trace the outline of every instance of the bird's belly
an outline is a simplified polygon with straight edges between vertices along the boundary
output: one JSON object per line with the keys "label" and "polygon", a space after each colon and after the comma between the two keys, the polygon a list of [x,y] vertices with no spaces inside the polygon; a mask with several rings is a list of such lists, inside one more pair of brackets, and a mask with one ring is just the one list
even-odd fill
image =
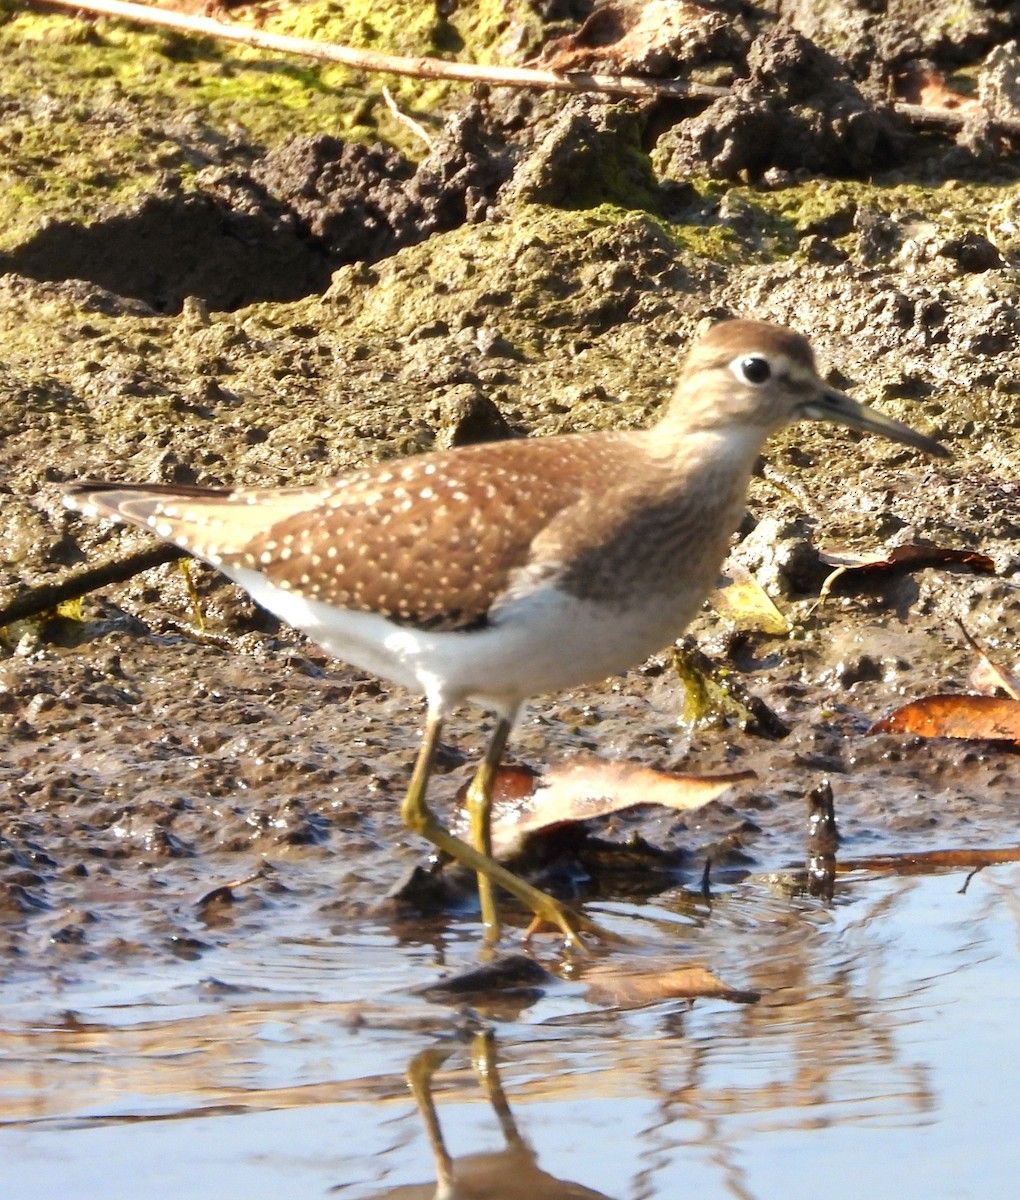
{"label": "bird's belly", "polygon": [[641,605],[622,608],[580,600],[554,588],[539,588],[503,607],[494,623],[471,631],[430,631],[399,625],[378,614],[337,608],[275,587],[257,572],[234,568],[229,573],[258,603],[303,632],[337,658],[426,695],[432,704],[445,710],[466,699],[510,716],[526,697],[599,680],[638,664],[679,634],[692,616],[691,605],[656,597]]}
{"label": "bird's belly", "polygon": [[581,600],[552,588],[539,589],[505,607],[479,640],[468,671],[461,673],[458,683],[463,695],[490,707],[499,708],[499,695],[513,695],[515,704],[527,697],[595,682],[637,665],[680,633],[692,614],[679,610],[673,601],[664,603],[662,597],[645,605],[615,606]]}

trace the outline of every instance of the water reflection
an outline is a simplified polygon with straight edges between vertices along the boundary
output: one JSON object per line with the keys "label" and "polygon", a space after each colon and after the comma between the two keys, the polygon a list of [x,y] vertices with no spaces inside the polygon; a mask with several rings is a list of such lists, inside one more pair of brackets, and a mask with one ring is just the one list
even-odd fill
{"label": "water reflection", "polygon": [[[1020,1104],[1020,1079],[1004,1067],[1020,1054],[1015,1008],[1020,920],[1020,866],[989,866],[960,894],[966,871],[909,877],[837,871],[832,904],[791,888],[790,880],[749,881],[691,922],[685,900],[611,914],[644,933],[675,970],[695,952],[727,981],[762,994],[757,1004],[671,996],[628,1008],[601,980],[598,960],[535,989],[527,1005],[486,1017],[496,1033],[460,1042],[458,1031],[479,1026],[456,1005],[437,1005],[416,990],[437,978],[433,950],[414,951],[381,931],[350,930],[346,939],[241,939],[197,961],[163,965],[162,976],[111,977],[98,968],[27,984],[6,980],[0,1028],[0,1142],[7,1193],[25,1200],[111,1200],[130,1193],[141,1163],[161,1163],[147,1200],[188,1200],[220,1195],[384,1197],[612,1197],[616,1200],[673,1200],[680,1194],[745,1198],[808,1197],[823,1184],[828,1197],[969,1196],[1011,1190],[1020,1162],[1012,1115]],[[452,929],[442,953],[449,962],[471,962],[476,931]]]}
{"label": "water reflection", "polygon": [[435,1075],[453,1052],[452,1048],[427,1048],[414,1057],[407,1072],[408,1083],[423,1123],[434,1162],[435,1182],[398,1186],[376,1194],[371,1200],[556,1200],[610,1200],[605,1194],[554,1176],[540,1169],[535,1151],[519,1131],[502,1086],[497,1059],[495,1035],[492,1030],[480,1030],[472,1038],[471,1065],[500,1130],[504,1145],[501,1150],[454,1157],[449,1154],[436,1110],[433,1089]]}

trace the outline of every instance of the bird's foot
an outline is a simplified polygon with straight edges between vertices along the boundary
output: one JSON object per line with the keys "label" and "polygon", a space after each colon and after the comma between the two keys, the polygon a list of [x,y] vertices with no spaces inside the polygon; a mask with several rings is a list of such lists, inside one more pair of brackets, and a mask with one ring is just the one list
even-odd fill
{"label": "bird's foot", "polygon": [[625,937],[600,925],[544,893],[539,893],[544,903],[528,903],[535,915],[523,936],[523,944],[528,945],[534,936],[548,929],[557,928],[565,934],[568,945],[585,954],[588,948],[580,935],[584,934],[602,941],[625,944],[629,941]]}

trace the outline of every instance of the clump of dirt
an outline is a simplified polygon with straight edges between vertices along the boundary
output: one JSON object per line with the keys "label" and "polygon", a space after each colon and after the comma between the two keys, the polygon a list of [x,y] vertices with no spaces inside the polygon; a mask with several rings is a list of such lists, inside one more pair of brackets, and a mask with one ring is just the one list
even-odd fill
{"label": "clump of dirt", "polygon": [[0,257],[0,269],[41,280],[86,279],[116,294],[141,300],[157,312],[178,313],[187,297],[196,297],[215,309],[234,309],[259,301],[287,301],[324,291],[334,270],[351,262],[371,263],[439,232],[483,219],[510,170],[510,151],[487,133],[480,106],[474,103],[448,121],[426,160],[417,166],[393,148],[350,143],[328,135],[288,139],[243,170],[235,167],[202,171],[190,188],[173,179],[128,211],[85,225],[73,220],[52,221],[15,251]]}
{"label": "clump of dirt", "polygon": [[904,159],[911,139],[906,123],[885,106],[867,101],[836,58],[790,28],[779,27],[759,35],[746,55],[747,77],[735,84],[729,97],[715,101],[699,116],[678,125],[662,137],[658,149],[664,175],[681,179],[705,170],[711,177],[724,179],[761,178],[768,173],[772,185],[788,181],[793,173],[862,175],[894,166]]}
{"label": "clump of dirt", "polygon": [[880,7],[866,0],[821,5],[809,0],[779,0],[772,6],[778,15],[805,35],[846,60],[858,78],[886,74],[903,66],[909,60],[927,59],[945,70],[978,61],[997,45],[1008,41],[1020,32],[1020,14],[1012,4],[991,2],[956,4],[928,3],[924,0],[884,0]]}

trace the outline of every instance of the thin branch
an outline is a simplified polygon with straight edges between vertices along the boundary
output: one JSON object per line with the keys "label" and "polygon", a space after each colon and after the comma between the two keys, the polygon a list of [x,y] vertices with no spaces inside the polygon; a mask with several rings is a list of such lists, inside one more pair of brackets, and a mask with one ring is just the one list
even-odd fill
{"label": "thin branch", "polygon": [[393,98],[387,85],[383,85],[381,89],[382,97],[394,119],[404,125],[416,136],[425,143],[429,150],[433,149],[434,144],[431,137],[421,124],[400,110]]}
{"label": "thin branch", "polygon": [[632,97],[717,98],[728,95],[729,89],[679,81],[656,81],[649,78],[489,66],[455,62],[422,56],[412,57],[389,55],[337,44],[286,36],[120,0],[45,0],[46,5],[127,19],[144,25],[155,25],[278,52],[340,63],[358,70],[415,77],[487,83],[491,85],[571,92],[601,92]]}
{"label": "thin branch", "polygon": [[[597,92],[636,98],[661,98],[713,100],[731,95],[731,89],[678,80],[663,81],[642,77],[490,66],[456,62],[423,56],[409,57],[383,54],[338,44],[272,34],[264,31],[120,0],[41,0],[46,6],[122,18],[144,25],[154,25],[276,52],[344,64],[358,71],[386,73],[419,78],[444,79],[506,87],[572,92]],[[896,102],[891,107],[912,126],[957,133],[973,115],[963,111]],[[989,127],[1005,136],[1020,138],[1020,119],[988,116]]]}
{"label": "thin branch", "polygon": [[41,616],[56,609],[58,605],[76,599],[100,588],[125,581],[142,572],[186,556],[185,552],[175,546],[163,544],[134,553],[124,558],[80,571],[66,577],[57,584],[43,584],[21,593],[0,610],[0,629],[15,622]]}
{"label": "thin branch", "polygon": [[1020,119],[994,116],[975,109],[965,110],[923,106],[904,102],[894,102],[893,107],[897,114],[905,118],[910,124],[920,128],[926,128],[955,133],[963,129],[969,120],[979,120],[986,119],[990,128],[1004,135],[1012,137],[1020,137]]}
{"label": "thin branch", "polygon": [[928,874],[934,869],[942,867],[969,867],[973,869],[981,869],[990,865],[1020,861],[1020,845],[1002,848],[972,848],[946,849],[860,857],[846,860],[836,865],[835,870],[839,873],[862,871],[881,872],[899,875]]}

